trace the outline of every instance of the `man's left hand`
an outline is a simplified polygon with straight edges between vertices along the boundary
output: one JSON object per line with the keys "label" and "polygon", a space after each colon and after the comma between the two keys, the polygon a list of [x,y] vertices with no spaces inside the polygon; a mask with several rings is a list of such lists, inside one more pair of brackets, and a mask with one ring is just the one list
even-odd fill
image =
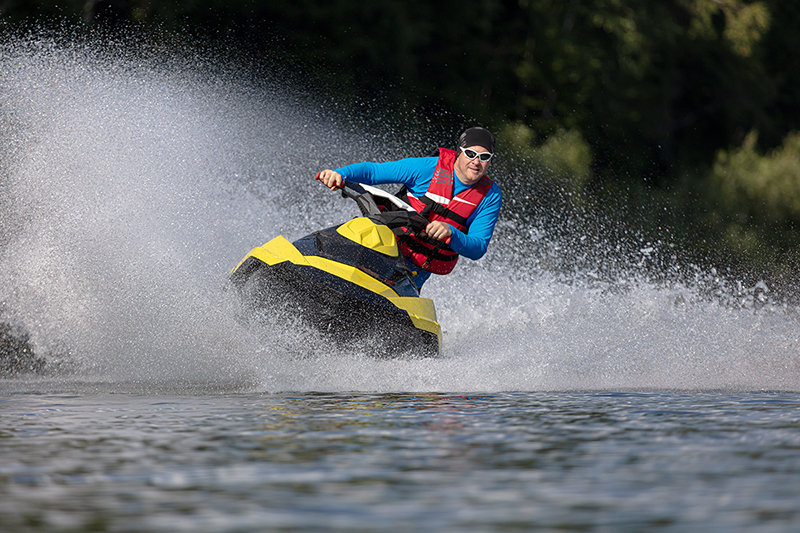
{"label": "man's left hand", "polygon": [[428,237],[434,239],[444,241],[452,235],[452,229],[450,225],[441,221],[433,221],[427,225],[423,234]]}

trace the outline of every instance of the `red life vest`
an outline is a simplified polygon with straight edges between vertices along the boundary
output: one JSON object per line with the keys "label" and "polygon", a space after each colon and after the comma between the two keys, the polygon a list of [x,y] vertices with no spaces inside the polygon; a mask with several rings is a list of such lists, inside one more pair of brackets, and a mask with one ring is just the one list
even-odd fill
{"label": "red life vest", "polygon": [[[439,220],[449,224],[463,232],[467,232],[467,221],[493,185],[493,181],[484,175],[476,184],[454,196],[454,164],[457,152],[444,148],[439,148],[439,158],[427,192],[422,198],[417,198],[409,193],[408,198],[410,205],[430,222]],[[441,241],[422,239],[411,234],[399,238],[399,247],[404,256],[417,266],[435,274],[449,274],[454,268],[459,256],[449,245]]]}

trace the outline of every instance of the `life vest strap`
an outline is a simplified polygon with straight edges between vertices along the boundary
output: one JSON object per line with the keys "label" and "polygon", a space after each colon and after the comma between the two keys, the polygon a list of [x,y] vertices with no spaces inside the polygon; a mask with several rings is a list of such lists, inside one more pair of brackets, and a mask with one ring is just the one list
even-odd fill
{"label": "life vest strap", "polygon": [[400,238],[403,244],[409,248],[412,252],[421,253],[426,255],[430,255],[433,259],[441,261],[453,261],[457,260],[458,256],[447,243],[430,244],[430,247],[426,246],[420,242],[400,236]]}
{"label": "life vest strap", "polygon": [[419,199],[425,206],[421,214],[428,219],[431,212],[443,217],[451,220],[458,225],[465,227],[467,226],[467,218],[456,213],[439,203],[424,195],[423,197]]}

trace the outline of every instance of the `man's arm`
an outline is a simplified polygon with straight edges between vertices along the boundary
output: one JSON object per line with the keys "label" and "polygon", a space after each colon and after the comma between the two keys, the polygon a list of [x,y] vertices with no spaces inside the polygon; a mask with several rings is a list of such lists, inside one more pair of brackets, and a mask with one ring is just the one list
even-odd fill
{"label": "man's arm", "polygon": [[[405,184],[414,196],[421,197],[426,193],[438,159],[434,157],[424,157],[422,158],[411,158],[385,163],[366,162],[349,165],[333,170],[325,170],[319,174],[321,181],[333,189],[341,186],[340,180],[334,188],[327,183],[337,178],[370,185],[397,183]],[[487,195],[477,208],[468,221],[468,233],[462,232],[445,223],[451,231],[449,244],[455,252],[475,261],[485,254],[492,236],[502,203],[502,195],[498,186],[494,184]],[[446,238],[440,229],[432,228],[430,223],[429,228]]]}
{"label": "man's arm", "polygon": [[494,184],[487,195],[477,208],[468,221],[468,234],[451,227],[452,233],[449,245],[458,254],[473,260],[479,259],[485,254],[492,236],[499,214],[502,203],[502,195],[498,186]]}
{"label": "man's arm", "polygon": [[436,157],[422,157],[420,158],[410,158],[384,163],[374,163],[370,162],[358,163],[339,168],[328,172],[335,172],[342,176],[345,180],[372,185],[397,183],[406,185],[414,196],[423,196],[427,190],[438,160]]}

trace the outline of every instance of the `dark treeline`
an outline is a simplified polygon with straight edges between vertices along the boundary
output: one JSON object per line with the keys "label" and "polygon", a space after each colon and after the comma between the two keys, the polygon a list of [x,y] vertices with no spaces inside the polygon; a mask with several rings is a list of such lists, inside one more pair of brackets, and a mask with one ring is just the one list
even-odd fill
{"label": "dark treeline", "polygon": [[470,0],[433,2],[409,0],[0,0],[0,17],[10,25],[25,19],[80,18],[90,25],[120,26],[133,25],[234,41],[251,56],[276,57],[342,97],[365,100],[379,92],[437,121],[443,108],[499,131],[504,144],[540,170],[536,177],[551,176],[553,188],[566,188],[599,215],[633,203],[664,213],[641,229],[655,232],[666,224],[691,252],[690,259],[705,258],[722,266],[743,267],[793,285],[800,267],[800,55],[800,4],[783,0],[680,0],[649,2],[630,0]]}

